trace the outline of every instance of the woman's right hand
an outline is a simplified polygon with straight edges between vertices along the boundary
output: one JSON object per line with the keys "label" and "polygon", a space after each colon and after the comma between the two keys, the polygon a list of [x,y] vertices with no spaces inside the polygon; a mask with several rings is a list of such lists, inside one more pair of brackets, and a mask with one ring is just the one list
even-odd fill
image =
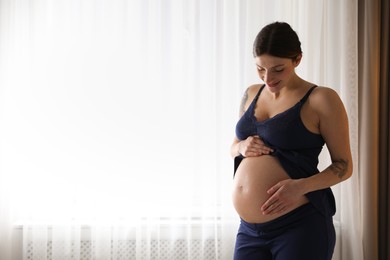
{"label": "woman's right hand", "polygon": [[250,136],[245,140],[243,140],[238,143],[238,151],[242,156],[247,157],[255,157],[263,155],[267,155],[273,152],[273,149],[265,145],[265,143],[263,142],[259,136]]}

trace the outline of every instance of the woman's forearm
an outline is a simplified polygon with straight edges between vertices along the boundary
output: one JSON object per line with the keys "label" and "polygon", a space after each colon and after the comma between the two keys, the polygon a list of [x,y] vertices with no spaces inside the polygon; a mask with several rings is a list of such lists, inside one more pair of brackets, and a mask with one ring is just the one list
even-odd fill
{"label": "woman's forearm", "polygon": [[334,160],[332,164],[323,171],[308,178],[300,179],[305,194],[313,191],[327,188],[339,183],[351,177],[352,173],[352,161],[350,160],[338,159],[340,160]]}

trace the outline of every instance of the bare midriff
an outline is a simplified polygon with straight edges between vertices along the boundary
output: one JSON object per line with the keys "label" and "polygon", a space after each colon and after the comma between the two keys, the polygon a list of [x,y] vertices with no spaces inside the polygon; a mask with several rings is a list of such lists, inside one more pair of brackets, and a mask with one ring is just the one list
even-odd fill
{"label": "bare midriff", "polygon": [[269,189],[280,181],[290,178],[286,172],[282,167],[276,157],[268,155],[263,155],[258,157],[248,157],[243,160],[237,170],[234,178],[233,197],[233,203],[238,214],[245,221],[251,223],[263,223],[277,218],[295,209],[304,204],[308,203],[308,199],[304,196],[291,207],[280,213],[269,215],[262,214],[261,207],[266,200],[272,196],[267,193]]}

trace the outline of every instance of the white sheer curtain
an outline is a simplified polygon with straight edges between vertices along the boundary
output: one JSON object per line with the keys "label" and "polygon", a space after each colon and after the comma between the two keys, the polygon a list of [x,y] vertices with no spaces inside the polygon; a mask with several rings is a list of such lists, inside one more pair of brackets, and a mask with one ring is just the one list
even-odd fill
{"label": "white sheer curtain", "polygon": [[[241,96],[246,86],[258,82],[251,51],[253,40],[260,28],[270,22],[278,20],[288,21],[301,37],[304,58],[298,72],[308,80],[335,88],[344,99],[350,116],[351,134],[355,161],[357,149],[357,31],[357,1],[245,1],[201,0],[132,1],[86,0],[54,1],[0,0],[0,203],[1,259],[92,259],[231,259],[238,219],[230,202],[232,167],[229,151]],[[359,174],[355,166],[355,177],[335,189],[338,195],[339,253],[334,259],[361,259],[360,201],[357,195]],[[323,166],[328,162],[325,154]]]}

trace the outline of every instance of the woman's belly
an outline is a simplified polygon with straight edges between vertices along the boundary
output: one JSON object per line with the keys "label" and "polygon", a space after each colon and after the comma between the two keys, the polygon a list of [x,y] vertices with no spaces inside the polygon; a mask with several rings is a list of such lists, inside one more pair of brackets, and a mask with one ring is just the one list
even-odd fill
{"label": "woman's belly", "polygon": [[277,158],[267,155],[261,155],[263,156],[245,158],[241,163],[235,174],[233,193],[233,203],[240,217],[247,222],[252,223],[263,223],[279,217],[308,202],[308,199],[304,196],[292,207],[287,210],[277,214],[271,215],[264,215],[261,210],[261,207],[266,200],[272,195],[267,194],[267,190],[280,181],[290,178],[280,164]]}

